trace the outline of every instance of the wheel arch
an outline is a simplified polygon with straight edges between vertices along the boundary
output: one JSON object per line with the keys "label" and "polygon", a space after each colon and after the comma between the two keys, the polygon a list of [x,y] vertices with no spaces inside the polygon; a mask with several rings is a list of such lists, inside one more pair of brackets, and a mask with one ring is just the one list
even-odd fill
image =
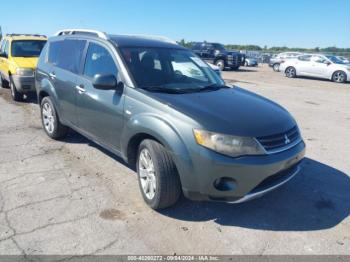
{"label": "wheel arch", "polygon": [[58,98],[55,90],[53,86],[50,81],[46,79],[42,79],[41,81],[37,82],[37,86],[38,84],[39,88],[37,88],[37,96],[39,107],[41,104],[41,102],[43,98],[49,96],[56,109],[56,112],[60,119],[62,121],[60,113],[60,107],[58,102]]}
{"label": "wheel arch", "polygon": [[165,149],[169,152],[179,173],[181,182],[185,181],[184,175],[189,168],[192,168],[192,162],[187,148],[179,133],[172,127],[168,121],[157,116],[148,114],[142,114],[128,120],[125,125],[121,140],[121,152],[123,159],[133,167],[135,167],[137,154],[140,143],[146,139],[151,139],[156,141],[163,145]]}

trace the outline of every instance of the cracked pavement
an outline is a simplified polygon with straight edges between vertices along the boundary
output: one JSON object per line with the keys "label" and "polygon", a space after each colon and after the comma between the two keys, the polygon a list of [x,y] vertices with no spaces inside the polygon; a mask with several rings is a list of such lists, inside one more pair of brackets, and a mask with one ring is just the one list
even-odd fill
{"label": "cracked pavement", "polygon": [[29,255],[145,254],[340,254],[350,254],[350,227],[349,222],[350,204],[350,166],[349,162],[350,144],[347,139],[350,128],[350,85],[340,85],[325,81],[305,79],[286,79],[268,67],[234,72],[224,72],[223,77],[231,81],[274,100],[286,107],[297,119],[308,147],[307,156],[302,173],[285,186],[255,201],[238,205],[219,203],[198,203],[183,199],[174,208],[158,212],[149,209],[144,203],[140,195],[135,172],[119,159],[72,131],[64,141],[51,141],[41,128],[39,109],[32,99],[23,103],[11,102],[9,90],[0,88],[0,255],[18,254]]}

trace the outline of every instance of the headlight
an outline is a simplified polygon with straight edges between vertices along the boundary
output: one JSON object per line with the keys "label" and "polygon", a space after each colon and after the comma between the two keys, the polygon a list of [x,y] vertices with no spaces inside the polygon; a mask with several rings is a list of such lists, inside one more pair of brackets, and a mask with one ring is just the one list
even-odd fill
{"label": "headlight", "polygon": [[34,70],[29,68],[19,68],[16,70],[16,74],[20,76],[33,76],[34,74]]}
{"label": "headlight", "polygon": [[233,157],[236,157],[246,155],[262,155],[266,153],[263,149],[254,138],[233,136],[215,133],[202,130],[194,129],[194,134],[196,141],[198,144],[215,151],[219,153]]}

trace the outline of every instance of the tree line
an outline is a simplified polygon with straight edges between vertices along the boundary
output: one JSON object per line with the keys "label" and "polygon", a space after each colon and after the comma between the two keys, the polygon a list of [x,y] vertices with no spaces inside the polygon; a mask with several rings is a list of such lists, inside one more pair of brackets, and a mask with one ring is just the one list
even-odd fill
{"label": "tree line", "polygon": [[[280,47],[276,46],[270,47],[265,46],[263,47],[256,45],[242,45],[228,44],[224,47],[229,50],[237,50],[258,51],[270,53],[282,52],[295,51],[309,53],[339,53],[350,54],[350,48],[346,48],[330,47],[322,48],[318,47],[312,48],[288,47],[284,46]],[[195,42],[190,41],[186,41],[183,39],[178,42],[178,43],[183,46],[187,48],[191,48]]]}

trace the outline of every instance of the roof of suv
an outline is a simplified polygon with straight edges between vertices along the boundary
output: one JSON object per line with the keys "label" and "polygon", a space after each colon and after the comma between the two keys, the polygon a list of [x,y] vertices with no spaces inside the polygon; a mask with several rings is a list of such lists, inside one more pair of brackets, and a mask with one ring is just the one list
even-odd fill
{"label": "roof of suv", "polygon": [[176,42],[164,37],[141,35],[109,35],[109,39],[115,43],[118,47],[155,47],[168,48],[185,49],[185,48],[177,44]]}
{"label": "roof of suv", "polygon": [[77,37],[81,36],[82,37],[94,38],[97,39],[108,40],[112,42],[119,47],[156,47],[167,48],[186,49],[179,45],[174,41],[166,37],[159,36],[143,35],[111,35],[100,31],[87,29],[65,29],[59,31],[54,35],[57,37],[63,36],[68,37],[72,36]]}

